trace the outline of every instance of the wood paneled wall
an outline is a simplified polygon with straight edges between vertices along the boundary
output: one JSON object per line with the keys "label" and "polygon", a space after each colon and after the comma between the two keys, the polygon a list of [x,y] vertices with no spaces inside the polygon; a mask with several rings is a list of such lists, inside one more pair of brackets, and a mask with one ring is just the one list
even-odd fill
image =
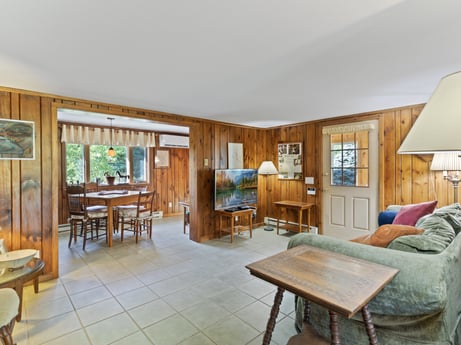
{"label": "wood paneled wall", "polygon": [[[305,176],[314,176],[318,193],[313,197],[307,195],[304,181],[278,180],[276,176],[261,177],[259,181],[257,222],[262,222],[265,216],[276,216],[271,202],[282,199],[312,201],[317,204],[313,223],[319,225],[321,210],[321,127],[328,125],[378,118],[380,125],[380,184],[379,205],[381,209],[390,204],[413,203],[435,198],[435,191],[439,196],[439,205],[449,204],[452,199],[452,187],[438,174],[429,172],[431,156],[397,156],[396,151],[422,108],[421,105],[370,113],[346,116],[329,120],[309,122],[269,129],[256,129],[165,113],[107,104],[33,92],[0,87],[0,117],[35,121],[36,127],[36,161],[0,161],[1,176],[0,193],[1,212],[0,223],[0,238],[5,238],[10,249],[39,248],[46,263],[46,273],[55,278],[58,274],[57,238],[59,187],[59,143],[57,131],[56,108],[61,107],[103,112],[117,115],[139,117],[172,124],[179,124],[190,127],[190,146],[188,158],[182,149],[170,152],[170,169],[154,169],[155,189],[167,197],[161,201],[162,208],[167,207],[169,213],[176,213],[177,202],[189,196],[191,207],[190,238],[200,243],[216,236],[213,209],[213,169],[227,168],[227,146],[229,142],[244,143],[244,168],[258,168],[263,159],[277,162],[277,143],[282,142],[303,142],[303,170]],[[168,208],[168,202],[173,202],[173,211]],[[187,176],[188,182],[178,187]]]}
{"label": "wood paneled wall", "polygon": [[179,205],[179,202],[189,200],[189,150],[181,148],[169,148],[169,167],[151,169],[152,173],[151,190],[154,190],[156,194],[155,209],[163,211],[164,215],[183,213],[183,208]]}
{"label": "wood paneled wall", "polygon": [[30,94],[4,91],[0,89],[0,117],[8,119],[33,121],[35,125],[35,160],[0,160],[1,181],[0,186],[0,237],[6,240],[8,250],[15,250],[23,248],[31,248],[40,250],[41,256],[46,263],[45,273],[54,277],[58,275],[57,238],[58,199],[57,199],[59,162],[57,140],[57,125],[56,118],[50,118],[48,114],[51,110],[51,99]]}

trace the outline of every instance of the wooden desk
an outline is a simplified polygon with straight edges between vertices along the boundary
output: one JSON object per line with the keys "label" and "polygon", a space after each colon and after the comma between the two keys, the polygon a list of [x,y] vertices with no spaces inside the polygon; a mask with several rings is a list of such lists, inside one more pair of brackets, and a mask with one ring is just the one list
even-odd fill
{"label": "wooden desk", "polygon": [[184,231],[183,229],[185,235],[186,233],[186,229],[190,224],[190,204],[187,202],[179,202],[179,205],[183,207],[184,214],[183,223]]}
{"label": "wooden desk", "polygon": [[340,344],[338,321],[338,313],[349,318],[361,310],[371,345],[377,345],[377,340],[375,331],[368,308],[368,302],[375,296],[392,280],[399,270],[393,268],[306,245],[302,245],[246,266],[252,275],[278,286],[277,291],[263,341],[263,345],[269,345],[282,298],[285,289],[308,300],[318,304],[328,309],[330,313],[331,344]]}
{"label": "wooden desk", "polygon": [[87,193],[86,196],[88,204],[103,204],[107,206],[107,230],[108,246],[111,247],[113,238],[113,207],[116,206],[129,204],[138,202],[139,191],[126,191],[123,195],[121,191],[109,191],[107,192],[101,192]]}
{"label": "wooden desk", "polygon": [[[214,211],[219,215],[219,237],[221,237],[221,233],[222,231],[230,233],[230,238],[231,244],[233,241],[233,237],[235,230],[238,234],[243,231],[249,230],[250,234],[250,238],[252,238],[252,220],[253,214],[255,210],[253,208],[249,208],[249,209],[233,211],[232,212],[223,210],[218,210]],[[239,224],[235,224],[235,217],[244,217],[246,216],[248,217],[248,226],[243,226]],[[230,219],[230,226],[223,228],[223,217],[228,223]]]}
{"label": "wooden desk", "polygon": [[0,276],[0,288],[13,288],[17,293],[20,301],[18,314],[16,317],[16,321],[21,322],[22,312],[23,288],[24,284],[32,280],[33,280],[34,284],[34,292],[38,294],[39,288],[39,277],[43,272],[45,264],[41,259],[34,258],[22,268],[11,271],[6,269],[4,273]]}
{"label": "wooden desk", "polygon": [[[282,228],[288,231],[296,231],[300,233],[303,231],[303,227],[302,220],[303,211],[307,210],[307,231],[310,231],[310,209],[316,205],[313,203],[309,203],[294,201],[284,200],[280,201],[274,202],[274,204],[277,208],[278,212],[277,217],[277,234],[279,234],[279,228]],[[287,209],[294,209],[297,213],[297,226],[293,224],[288,224]],[[283,209],[285,210],[286,222],[284,225],[280,225],[280,220],[282,217],[282,213]]]}

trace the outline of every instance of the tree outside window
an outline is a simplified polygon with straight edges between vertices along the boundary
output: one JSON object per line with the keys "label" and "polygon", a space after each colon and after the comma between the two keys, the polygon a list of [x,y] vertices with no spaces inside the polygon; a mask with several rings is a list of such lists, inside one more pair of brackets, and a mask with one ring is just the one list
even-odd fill
{"label": "tree outside window", "polygon": [[[115,157],[109,157],[107,154],[109,146],[105,145],[96,145],[66,144],[66,179],[67,183],[87,182],[94,182],[98,180],[104,182],[106,173],[111,176],[116,176],[117,171],[122,175],[130,175],[130,163],[132,167],[131,176],[131,181],[147,181],[146,174],[146,148],[142,147],[134,147],[129,152],[128,147],[122,146],[113,146],[116,153]],[[88,169],[89,181],[85,180],[85,162],[89,163]]]}

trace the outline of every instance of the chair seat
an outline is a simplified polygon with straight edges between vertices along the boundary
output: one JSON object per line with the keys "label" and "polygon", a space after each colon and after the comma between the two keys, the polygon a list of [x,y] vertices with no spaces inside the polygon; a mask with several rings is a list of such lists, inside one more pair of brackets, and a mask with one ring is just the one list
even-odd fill
{"label": "chair seat", "polygon": [[[121,206],[117,207],[117,210],[120,217],[127,218],[135,218],[137,214],[137,206],[135,205],[124,205],[126,206]],[[142,206],[140,206],[140,211],[141,213],[143,209],[146,209]]]}
{"label": "chair seat", "polygon": [[88,212],[95,212],[99,211],[97,212],[103,211],[107,212],[107,206],[99,205],[95,205],[93,206],[87,206],[86,208]]}
{"label": "chair seat", "polygon": [[70,216],[68,220],[70,221],[71,220],[85,220],[85,216],[83,214],[81,215],[74,214],[70,215]]}
{"label": "chair seat", "polygon": [[88,214],[88,218],[92,219],[97,218],[102,218],[107,217],[107,211],[93,211],[86,213]]}
{"label": "chair seat", "polygon": [[102,218],[107,217],[107,208],[106,206],[96,205],[94,206],[88,206],[87,208],[87,212],[88,218],[94,219],[92,218]]}
{"label": "chair seat", "polygon": [[18,313],[19,309],[19,298],[15,290],[8,288],[0,289],[0,327],[7,325],[11,322],[11,320],[15,318]]}

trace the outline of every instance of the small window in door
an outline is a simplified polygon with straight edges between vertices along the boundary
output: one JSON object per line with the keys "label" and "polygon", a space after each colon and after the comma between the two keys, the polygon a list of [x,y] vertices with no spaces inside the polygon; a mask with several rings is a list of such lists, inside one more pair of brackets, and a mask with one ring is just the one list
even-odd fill
{"label": "small window in door", "polygon": [[331,185],[336,186],[359,187],[368,187],[369,183],[369,174],[368,170],[369,164],[369,146],[368,131],[358,131],[350,133],[330,134],[330,141]]}

